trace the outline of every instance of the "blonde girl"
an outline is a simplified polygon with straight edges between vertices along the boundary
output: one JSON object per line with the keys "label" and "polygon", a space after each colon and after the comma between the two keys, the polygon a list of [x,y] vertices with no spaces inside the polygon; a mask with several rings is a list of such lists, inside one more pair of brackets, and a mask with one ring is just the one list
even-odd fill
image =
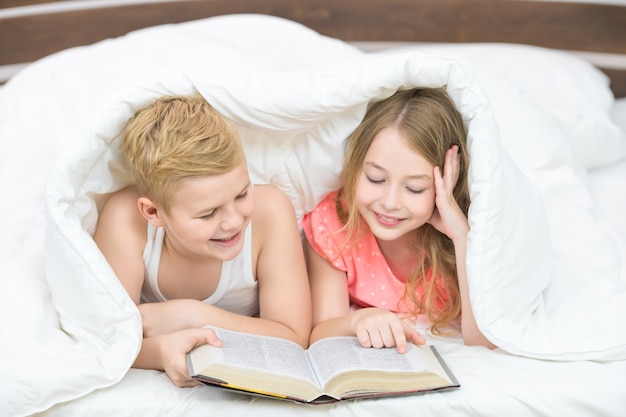
{"label": "blonde girl", "polygon": [[313,329],[310,342],[332,335],[356,335],[363,346],[382,347],[396,346],[401,353],[405,350],[407,340],[417,344],[424,344],[424,339],[411,325],[417,315],[424,314],[430,321],[433,332],[438,333],[461,313],[462,333],[466,344],[494,347],[478,330],[470,305],[466,278],[465,255],[469,227],[467,215],[470,202],[467,175],[469,160],[466,147],[466,134],[462,118],[444,89],[423,88],[398,92],[389,98],[372,105],[362,122],[349,138],[342,173],[342,187],[326,196],[313,211],[303,218],[313,305]]}

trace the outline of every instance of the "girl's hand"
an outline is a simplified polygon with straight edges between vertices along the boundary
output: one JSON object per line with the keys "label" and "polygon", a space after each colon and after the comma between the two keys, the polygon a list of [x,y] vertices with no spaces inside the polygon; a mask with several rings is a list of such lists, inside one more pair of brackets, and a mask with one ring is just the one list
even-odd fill
{"label": "girl's hand", "polygon": [[453,192],[459,177],[460,165],[460,156],[458,153],[458,146],[454,144],[446,153],[443,176],[439,167],[435,166],[433,171],[435,183],[435,188],[436,194],[435,203],[436,207],[429,221],[432,226],[449,237],[453,242],[457,239],[466,237],[469,230],[469,223],[454,197]]}
{"label": "girl's hand", "polygon": [[371,308],[364,308],[354,312],[351,324],[354,331],[361,346],[366,347],[380,348],[397,346],[398,353],[405,353],[407,341],[420,345],[424,344],[426,341],[420,334],[403,320],[395,314],[387,310],[373,307]]}
{"label": "girl's hand", "polygon": [[205,328],[198,328],[194,329],[188,329],[168,334],[157,336],[159,343],[160,360],[164,370],[170,379],[179,387],[189,387],[199,385],[198,382],[190,378],[187,366],[186,358],[186,354],[196,347],[206,344],[218,347],[222,347],[222,342],[217,336],[213,329]]}

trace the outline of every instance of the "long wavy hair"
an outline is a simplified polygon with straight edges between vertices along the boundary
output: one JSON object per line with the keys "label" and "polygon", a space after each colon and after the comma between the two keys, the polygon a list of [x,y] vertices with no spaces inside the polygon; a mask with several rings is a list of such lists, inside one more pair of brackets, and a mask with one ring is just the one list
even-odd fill
{"label": "long wavy hair", "polygon": [[[466,143],[466,130],[462,117],[453,102],[443,88],[420,88],[411,90],[399,91],[387,99],[375,103],[368,110],[362,122],[348,139],[342,174],[342,187],[337,194],[336,207],[347,237],[346,244],[356,241],[367,225],[358,212],[355,198],[357,183],[361,175],[364,158],[374,138],[383,128],[394,127],[406,138],[410,147],[433,165],[443,167],[447,149],[458,144],[460,157],[460,173],[453,195],[467,218],[470,201],[467,173],[469,162]],[[399,303],[404,303],[413,315],[424,313],[430,321],[432,333],[437,333],[460,313],[461,306],[454,248],[451,240],[428,223],[412,232],[413,249],[421,261],[406,280],[405,295]],[[423,291],[420,296],[416,290],[421,287]]]}

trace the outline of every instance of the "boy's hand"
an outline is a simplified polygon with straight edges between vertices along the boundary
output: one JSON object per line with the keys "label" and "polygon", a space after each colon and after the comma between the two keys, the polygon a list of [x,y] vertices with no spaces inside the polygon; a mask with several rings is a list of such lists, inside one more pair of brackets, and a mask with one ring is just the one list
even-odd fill
{"label": "boy's hand", "polygon": [[158,336],[160,344],[160,355],[163,368],[174,384],[180,387],[189,387],[199,385],[198,382],[190,378],[187,366],[186,358],[186,354],[196,347],[205,344],[221,347],[222,342],[217,336],[213,329],[205,328],[197,328],[195,329],[188,329],[168,334]]}

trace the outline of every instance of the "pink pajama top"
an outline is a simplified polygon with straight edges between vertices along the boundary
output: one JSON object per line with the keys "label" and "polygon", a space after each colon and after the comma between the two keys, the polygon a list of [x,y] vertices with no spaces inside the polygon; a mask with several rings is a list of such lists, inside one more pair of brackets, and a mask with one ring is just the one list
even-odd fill
{"label": "pink pajama top", "polygon": [[[383,308],[396,313],[411,313],[414,306],[407,297],[404,301],[405,283],[395,277],[380,250],[374,235],[368,229],[361,237],[358,243],[346,247],[344,243],[346,235],[344,231],[338,232],[343,226],[336,211],[335,198],[336,192],[331,192],[318,204],[314,210],[304,216],[302,222],[303,231],[309,243],[316,253],[329,262],[337,269],[346,272],[348,289],[351,303],[359,307],[376,307]],[[423,289],[419,286],[416,291],[419,298]]]}

